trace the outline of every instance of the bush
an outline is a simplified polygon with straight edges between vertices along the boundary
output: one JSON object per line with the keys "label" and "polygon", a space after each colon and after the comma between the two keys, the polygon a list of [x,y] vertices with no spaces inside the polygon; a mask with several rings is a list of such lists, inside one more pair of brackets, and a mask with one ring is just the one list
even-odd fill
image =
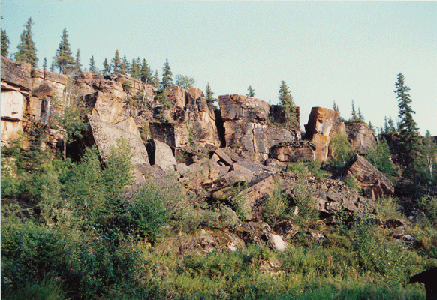
{"label": "bush", "polygon": [[393,176],[398,176],[395,166],[391,159],[390,151],[387,143],[385,139],[381,139],[375,147],[371,148],[366,156],[366,159],[380,171],[390,178],[395,177]]}
{"label": "bush", "polygon": [[341,167],[345,164],[352,154],[351,147],[351,146],[348,140],[348,137],[346,133],[342,132],[335,135],[331,138],[329,146],[329,151],[332,158],[331,159],[332,163],[334,167]]}

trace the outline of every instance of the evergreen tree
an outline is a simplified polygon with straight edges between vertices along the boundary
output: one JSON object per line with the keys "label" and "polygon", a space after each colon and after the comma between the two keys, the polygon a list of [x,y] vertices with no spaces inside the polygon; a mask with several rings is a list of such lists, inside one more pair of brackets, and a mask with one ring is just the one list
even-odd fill
{"label": "evergreen tree", "polygon": [[255,97],[255,90],[251,87],[253,86],[249,86],[248,90],[248,94],[245,95],[248,97]]}
{"label": "evergreen tree", "polygon": [[106,76],[110,75],[111,71],[111,68],[109,64],[108,65],[108,61],[106,57],[103,64],[103,71],[102,71],[104,76]]}
{"label": "evergreen tree", "polygon": [[168,60],[167,58],[166,61],[163,67],[163,71],[161,84],[161,88],[164,89],[173,85],[173,81],[172,77],[173,75],[170,69],[170,68]]}
{"label": "evergreen tree", "polygon": [[129,62],[126,57],[125,55],[121,61],[120,66],[120,72],[122,75],[126,75],[129,71],[130,67]]}
{"label": "evergreen tree", "polygon": [[160,87],[159,86],[159,79],[158,70],[156,70],[155,73],[153,80],[153,86],[156,88]]}
{"label": "evergreen tree", "polygon": [[89,67],[89,71],[92,73],[96,73],[98,72],[96,67],[95,65],[95,61],[93,55],[90,60]]}
{"label": "evergreen tree", "polygon": [[384,123],[382,131],[382,133],[387,133],[389,132],[388,127],[388,123],[387,118],[388,117],[384,116]]}
{"label": "evergreen tree", "polygon": [[387,133],[396,133],[396,127],[395,127],[393,119],[390,117],[388,120],[388,129]]}
{"label": "evergreen tree", "polygon": [[208,81],[206,88],[206,99],[208,106],[212,109],[216,108],[215,107],[215,104],[216,100],[213,96],[214,93],[212,91],[209,83]]}
{"label": "evergreen tree", "polygon": [[139,57],[136,59],[132,59],[130,71],[131,77],[136,79],[140,79],[140,72],[141,68],[140,59]]}
{"label": "evergreen tree", "polygon": [[358,107],[358,112],[357,117],[359,121],[364,121],[364,118],[362,114],[361,115],[360,107]]}
{"label": "evergreen tree", "polygon": [[119,51],[117,48],[115,55],[116,56],[112,59],[111,66],[111,67],[113,74],[118,75],[122,74],[121,73],[121,60],[119,55]]}
{"label": "evergreen tree", "polygon": [[284,109],[285,113],[285,117],[287,125],[297,125],[296,110],[295,104],[293,98],[290,93],[286,84],[283,80],[280,87],[279,96],[280,104]]}
{"label": "evergreen tree", "polygon": [[1,30],[1,54],[2,56],[7,57],[8,53],[9,44],[10,42],[8,38],[5,30]]}
{"label": "evergreen tree", "polygon": [[50,72],[55,72],[55,62],[53,58],[50,69]]}
{"label": "evergreen tree", "polygon": [[333,110],[339,113],[339,108],[336,103],[334,99],[333,106]]}
{"label": "evergreen tree", "polygon": [[[151,69],[149,67],[145,58],[143,60],[140,71],[140,80],[145,83],[148,84],[154,84],[154,80],[152,77]],[[156,75],[155,73],[156,78],[158,81],[159,82],[158,74],[156,70]],[[157,87],[156,85],[155,87]]]}
{"label": "evergreen tree", "polygon": [[72,56],[70,45],[68,41],[68,34],[66,29],[64,28],[58,50],[57,50],[55,59],[56,61],[56,65],[59,69],[60,73],[65,74],[69,73],[74,67],[75,61],[73,57]]}
{"label": "evergreen tree", "polygon": [[354,122],[358,120],[357,114],[354,106],[354,100],[352,100],[351,105],[352,106],[351,117],[350,121]]}
{"label": "evergreen tree", "polygon": [[188,90],[190,88],[194,86],[195,82],[194,78],[189,77],[178,74],[177,76],[176,74],[176,85],[178,85],[180,87]]}
{"label": "evergreen tree", "polygon": [[375,133],[375,130],[371,121],[369,121],[368,125],[369,129]]}
{"label": "evergreen tree", "polygon": [[47,71],[47,58],[46,57],[44,58],[43,69],[45,71]]}
{"label": "evergreen tree", "polygon": [[82,73],[82,65],[80,59],[80,49],[77,50],[77,51],[75,63],[75,72],[78,74]]}
{"label": "evergreen tree", "polygon": [[406,175],[415,180],[417,179],[417,166],[415,163],[420,147],[420,141],[417,133],[418,127],[412,116],[415,112],[411,109],[411,99],[409,94],[410,88],[405,85],[405,79],[402,73],[397,74],[396,90],[395,91],[398,102],[400,123],[399,122],[400,139],[401,137],[400,143],[402,147],[401,155],[401,159],[406,169]]}
{"label": "evergreen tree", "polygon": [[15,59],[18,61],[23,61],[31,64],[33,69],[37,68],[38,59],[36,55],[36,48],[32,38],[33,37],[32,30],[32,25],[35,25],[30,17],[25,27],[25,29],[21,35],[19,44],[17,47],[18,51],[15,55]]}

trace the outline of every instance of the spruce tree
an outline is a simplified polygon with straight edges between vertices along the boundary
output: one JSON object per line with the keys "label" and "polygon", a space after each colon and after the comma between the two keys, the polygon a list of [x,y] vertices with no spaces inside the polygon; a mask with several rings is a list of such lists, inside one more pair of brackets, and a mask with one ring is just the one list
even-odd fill
{"label": "spruce tree", "polygon": [[106,57],[103,64],[103,70],[102,72],[104,76],[106,76],[110,75],[111,71],[111,68],[109,64],[108,65],[108,61]]}
{"label": "spruce tree", "polygon": [[285,81],[282,81],[279,92],[279,96],[280,104],[284,109],[285,113],[286,125],[296,125],[297,127],[296,109],[295,104],[293,98],[290,93],[286,84]]}
{"label": "spruce tree", "polygon": [[362,114],[361,115],[360,107],[358,107],[358,109],[357,120],[362,121],[364,121],[364,118]]}
{"label": "spruce tree", "polygon": [[253,86],[249,86],[248,90],[248,94],[245,95],[248,97],[255,97],[255,90],[251,87]]}
{"label": "spruce tree", "polygon": [[18,51],[15,55],[15,59],[18,61],[23,61],[31,64],[33,69],[37,68],[38,59],[36,55],[36,50],[35,43],[33,42],[32,25],[34,25],[31,17],[30,17],[20,37],[20,42],[17,47]]}
{"label": "spruce tree", "polygon": [[129,71],[130,67],[129,62],[126,57],[125,55],[121,61],[120,66],[120,72],[122,75],[126,75]]}
{"label": "spruce tree", "polygon": [[92,56],[90,60],[89,67],[89,71],[92,73],[97,73],[97,69],[95,63],[94,57]]}
{"label": "spruce tree", "polygon": [[[140,71],[140,80],[145,83],[148,84],[153,84],[154,81],[153,80],[151,70],[148,65],[146,59],[143,59],[143,60]],[[158,75],[156,70],[156,75],[155,75],[158,79]],[[159,79],[158,80],[159,82]]]}
{"label": "spruce tree", "polygon": [[159,88],[159,79],[158,70],[156,70],[155,73],[153,80],[153,85],[155,88]]}
{"label": "spruce tree", "polygon": [[140,70],[141,66],[140,62],[140,58],[138,57],[137,59],[133,58],[131,63],[130,74],[132,78],[136,79],[140,79]]}
{"label": "spruce tree", "polygon": [[354,122],[358,120],[357,114],[354,106],[354,100],[352,100],[351,103],[352,108],[351,113],[351,117],[350,121]]}
{"label": "spruce tree", "polygon": [[111,67],[113,74],[118,75],[122,74],[121,73],[121,60],[119,54],[119,50],[117,49],[114,57],[111,62]]}
{"label": "spruce tree", "polygon": [[47,58],[46,57],[44,58],[43,69],[45,71],[47,71]]}
{"label": "spruce tree", "polygon": [[212,92],[209,82],[208,81],[206,88],[206,99],[208,106],[212,109],[216,108],[215,107],[215,104],[216,100],[213,96],[214,92]]}
{"label": "spruce tree", "polygon": [[1,54],[2,56],[7,57],[8,53],[9,44],[10,42],[8,38],[5,30],[1,30]]}
{"label": "spruce tree", "polygon": [[405,78],[401,72],[397,76],[396,89],[395,91],[398,102],[400,123],[399,122],[400,142],[402,148],[401,155],[401,160],[406,168],[405,173],[407,176],[416,180],[417,171],[417,165],[414,164],[421,146],[420,143],[420,139],[417,133],[418,129],[417,125],[413,118],[414,112],[411,107],[411,103],[412,101],[409,94],[410,88],[405,85]]}
{"label": "spruce tree", "polygon": [[386,133],[395,133],[396,131],[396,127],[395,127],[393,119],[390,117],[388,120],[388,132]]}
{"label": "spruce tree", "polygon": [[75,73],[79,74],[82,73],[82,65],[80,59],[81,61],[80,56],[80,49],[77,50],[77,51],[75,63],[74,70],[75,68]]}
{"label": "spruce tree", "polygon": [[167,58],[166,61],[163,67],[163,71],[161,84],[161,88],[164,89],[173,85],[173,81],[172,77],[173,75],[170,69],[170,68],[168,60]]}
{"label": "spruce tree", "polygon": [[60,73],[64,74],[68,74],[74,67],[75,61],[72,55],[71,49],[68,40],[68,34],[66,29],[64,28],[58,50],[57,50],[55,59],[56,61],[56,65],[59,69]]}

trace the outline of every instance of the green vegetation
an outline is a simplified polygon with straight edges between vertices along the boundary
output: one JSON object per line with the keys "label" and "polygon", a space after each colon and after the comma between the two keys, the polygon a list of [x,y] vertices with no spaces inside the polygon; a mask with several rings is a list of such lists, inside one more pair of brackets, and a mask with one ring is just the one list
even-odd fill
{"label": "green vegetation", "polygon": [[56,58],[55,56],[56,65],[59,69],[59,72],[63,74],[67,74],[71,72],[74,68],[74,58],[73,58],[70,45],[68,41],[68,34],[66,29],[64,29],[62,33],[61,40],[58,50],[56,52]]}
{"label": "green vegetation", "polygon": [[5,30],[2,29],[1,32],[1,55],[5,57],[7,57],[8,53],[9,44],[10,42]]}
{"label": "green vegetation", "polygon": [[285,81],[282,81],[279,92],[279,96],[280,104],[284,109],[285,113],[286,125],[290,126],[290,125],[294,126],[297,125],[296,108],[295,104],[287,85],[286,85]]}
{"label": "green vegetation", "polygon": [[171,72],[168,60],[167,58],[166,61],[164,64],[163,69],[162,80],[160,84],[161,88],[164,89],[173,85],[173,78],[172,80],[173,73]]}
{"label": "green vegetation", "polygon": [[334,167],[342,167],[348,160],[351,157],[352,153],[350,144],[348,140],[348,137],[346,133],[342,132],[337,134],[332,137],[329,146],[329,152],[331,156],[331,162]]}
{"label": "green vegetation", "polygon": [[248,90],[248,94],[245,95],[248,97],[255,97],[255,89],[252,88],[252,86],[249,86]]}
{"label": "green vegetation", "polygon": [[195,82],[194,78],[187,76],[178,74],[177,76],[176,74],[176,85],[187,90],[190,88],[191,88],[194,86]]}
{"label": "green vegetation", "polygon": [[[37,68],[38,59],[36,55],[37,50],[36,49],[35,44],[33,40],[32,25],[34,25],[31,17],[30,17],[20,37],[20,42],[17,48],[19,50],[15,53],[15,57],[16,61],[20,61],[30,63],[33,69]],[[2,31],[2,54],[3,52],[3,41],[7,41],[7,36],[4,40]]]}
{"label": "green vegetation", "polygon": [[391,159],[390,151],[387,143],[385,139],[381,139],[376,146],[369,150],[368,154],[366,155],[366,159],[380,171],[386,175],[387,177],[392,178],[398,175],[396,168],[394,164]]}

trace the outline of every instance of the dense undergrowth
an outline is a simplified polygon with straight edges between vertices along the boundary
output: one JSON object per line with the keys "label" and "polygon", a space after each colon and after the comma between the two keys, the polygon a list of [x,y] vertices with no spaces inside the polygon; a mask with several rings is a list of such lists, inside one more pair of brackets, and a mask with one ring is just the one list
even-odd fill
{"label": "dense undergrowth", "polygon": [[[161,189],[151,185],[129,191],[123,188],[132,184],[129,149],[123,141],[105,162],[100,161],[96,148],[90,148],[79,162],[63,159],[49,149],[41,150],[41,140],[35,139],[29,151],[24,151],[16,144],[4,151],[2,159],[2,298],[7,299],[425,299],[424,288],[418,284],[408,284],[409,277],[431,266],[437,265],[437,235],[435,209],[437,201],[432,197],[423,198],[420,203],[425,213],[403,229],[402,233],[415,237],[410,242],[393,238],[400,229],[383,229],[372,221],[375,217],[382,219],[398,218],[408,222],[400,210],[396,198],[381,199],[373,210],[349,222],[339,214],[336,225],[328,226],[317,225],[315,212],[311,207],[311,191],[306,191],[302,182],[293,205],[298,205],[302,218],[293,220],[302,227],[315,228],[324,232],[325,239],[318,241],[313,239],[307,230],[302,230],[291,240],[288,248],[283,252],[273,251],[265,244],[249,245],[244,249],[235,251],[216,251],[206,254],[179,255],[176,251],[164,251],[162,246],[165,239],[183,232],[188,235],[202,228],[213,228],[233,230],[238,223],[226,204],[200,203],[172,189]],[[292,218],[291,202],[277,190],[267,202],[272,201],[271,214],[266,216],[271,225],[283,219]],[[289,167],[295,172],[311,172],[318,176],[327,176],[317,163],[304,164],[300,163]]]}

